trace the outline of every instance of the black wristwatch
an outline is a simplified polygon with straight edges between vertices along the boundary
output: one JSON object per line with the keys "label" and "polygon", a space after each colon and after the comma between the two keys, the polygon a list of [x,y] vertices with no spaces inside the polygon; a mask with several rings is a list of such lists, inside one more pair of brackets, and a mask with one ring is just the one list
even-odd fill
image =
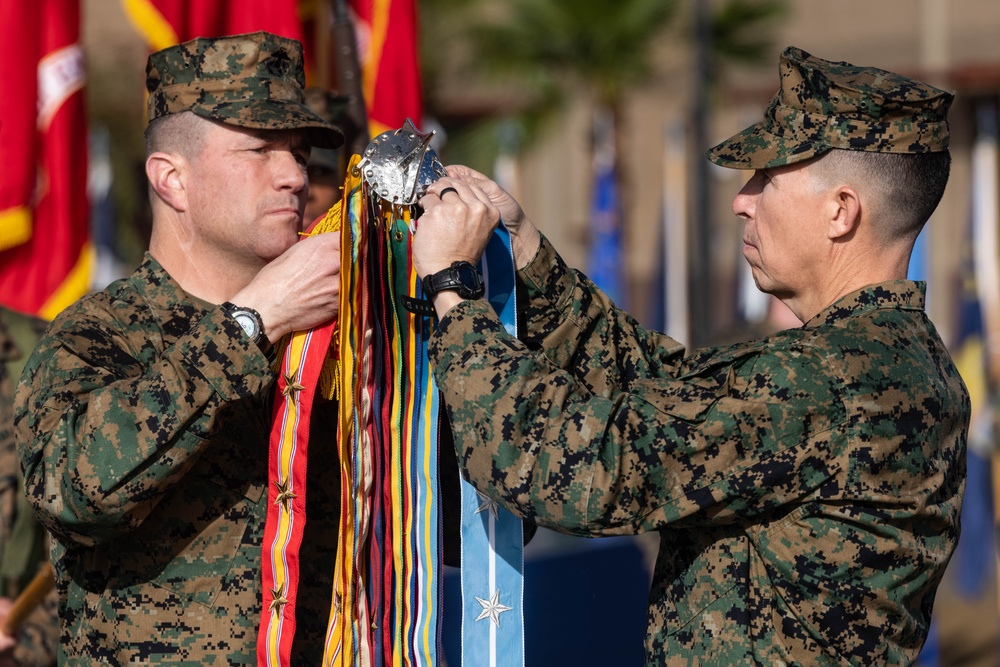
{"label": "black wristwatch", "polygon": [[272,344],[265,333],[261,316],[257,311],[251,308],[237,306],[228,301],[221,305],[222,310],[238,323],[269,361],[273,361],[274,349]]}
{"label": "black wristwatch", "polygon": [[454,290],[464,299],[477,299],[483,296],[485,292],[483,279],[477,268],[467,261],[459,261],[454,263],[448,268],[424,277],[422,281],[422,285],[425,298],[430,299],[435,295],[443,291]]}

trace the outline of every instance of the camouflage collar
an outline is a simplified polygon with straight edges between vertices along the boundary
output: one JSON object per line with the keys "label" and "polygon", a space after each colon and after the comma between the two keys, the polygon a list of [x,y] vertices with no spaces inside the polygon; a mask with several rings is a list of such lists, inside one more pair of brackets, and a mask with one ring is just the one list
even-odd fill
{"label": "camouflage collar", "polygon": [[184,291],[155,258],[147,252],[139,266],[129,279],[130,284],[143,296],[146,302],[155,313],[167,339],[176,339],[190,329],[192,322],[204,316],[214,305]]}
{"label": "camouflage collar", "polygon": [[809,320],[802,329],[813,329],[828,325],[860,313],[883,308],[909,310],[925,310],[925,301],[926,283],[922,281],[896,280],[868,286],[844,296]]}

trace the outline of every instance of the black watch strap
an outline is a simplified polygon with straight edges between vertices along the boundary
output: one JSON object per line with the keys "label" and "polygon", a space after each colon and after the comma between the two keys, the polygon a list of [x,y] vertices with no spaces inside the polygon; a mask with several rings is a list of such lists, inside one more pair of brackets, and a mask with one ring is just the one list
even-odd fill
{"label": "black watch strap", "polygon": [[422,281],[423,292],[428,299],[443,291],[456,291],[463,299],[479,299],[485,294],[485,286],[481,275],[476,267],[467,261],[457,261],[447,268],[424,277]]}
{"label": "black watch strap", "polygon": [[426,299],[419,299],[405,295],[400,295],[400,301],[403,307],[408,311],[416,315],[427,316],[434,316],[436,312],[432,302]]}
{"label": "black watch strap", "polygon": [[264,355],[270,364],[274,362],[276,357],[276,349],[262,329],[260,334],[254,341],[257,346]]}

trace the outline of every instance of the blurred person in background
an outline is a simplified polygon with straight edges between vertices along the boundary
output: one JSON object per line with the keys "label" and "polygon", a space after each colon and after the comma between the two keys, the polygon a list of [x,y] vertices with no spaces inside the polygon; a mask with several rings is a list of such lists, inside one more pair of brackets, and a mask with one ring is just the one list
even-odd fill
{"label": "blurred person in background", "polygon": [[[346,163],[342,156],[343,149],[323,148],[313,148],[310,154],[307,167],[309,189],[304,218],[307,225],[321,216],[325,215],[332,206],[340,201],[345,174]],[[345,96],[339,96],[322,88],[309,88],[305,95],[305,104],[316,114],[342,130],[347,137],[351,136],[353,125],[346,111],[349,98]]]}
{"label": "blurred person in background", "polygon": [[[44,320],[0,307],[0,623],[5,620],[13,600],[23,591],[32,578],[48,560],[48,540],[44,528],[35,520],[24,494],[24,487],[15,445],[13,409],[14,388],[28,355],[48,325]],[[56,593],[53,589],[38,607],[27,617],[17,637],[9,637],[0,632],[0,667],[42,667],[56,664],[59,636]]]}

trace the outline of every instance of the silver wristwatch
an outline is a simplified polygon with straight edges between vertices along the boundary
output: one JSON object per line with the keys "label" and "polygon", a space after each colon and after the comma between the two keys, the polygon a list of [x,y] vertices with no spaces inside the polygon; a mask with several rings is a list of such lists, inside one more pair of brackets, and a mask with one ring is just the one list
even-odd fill
{"label": "silver wristwatch", "polygon": [[221,305],[222,310],[238,323],[269,361],[273,361],[274,347],[265,333],[261,315],[253,308],[236,306],[230,302],[226,302]]}

